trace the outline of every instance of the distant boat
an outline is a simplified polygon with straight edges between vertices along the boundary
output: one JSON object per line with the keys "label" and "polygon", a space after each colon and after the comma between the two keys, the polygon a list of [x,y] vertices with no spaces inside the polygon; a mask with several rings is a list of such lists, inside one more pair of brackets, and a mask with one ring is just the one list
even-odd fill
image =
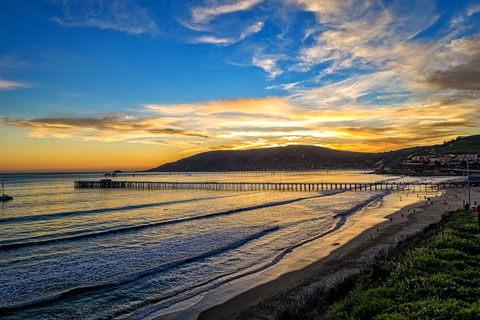
{"label": "distant boat", "polygon": [[13,200],[13,197],[9,196],[4,193],[4,182],[2,179],[2,195],[0,197],[0,201],[4,202],[6,201]]}

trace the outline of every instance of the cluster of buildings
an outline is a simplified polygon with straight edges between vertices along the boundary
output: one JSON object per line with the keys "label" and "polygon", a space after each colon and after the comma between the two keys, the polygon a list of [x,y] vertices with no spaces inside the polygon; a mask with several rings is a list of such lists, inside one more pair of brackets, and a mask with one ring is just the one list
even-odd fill
{"label": "cluster of buildings", "polygon": [[460,164],[467,161],[472,164],[473,163],[480,163],[480,154],[431,154],[429,155],[413,156],[406,160],[407,164],[430,164],[453,165]]}

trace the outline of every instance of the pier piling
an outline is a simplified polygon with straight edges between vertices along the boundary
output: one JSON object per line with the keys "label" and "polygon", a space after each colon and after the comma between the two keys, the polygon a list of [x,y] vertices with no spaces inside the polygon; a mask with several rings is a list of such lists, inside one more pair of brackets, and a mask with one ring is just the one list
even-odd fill
{"label": "pier piling", "polygon": [[419,183],[411,182],[394,183],[383,182],[361,183],[336,183],[332,182],[326,183],[293,183],[241,182],[177,182],[135,181],[97,180],[86,180],[84,181],[74,181],[74,187],[80,189],[139,189],[152,190],[161,189],[165,190],[170,189],[200,189],[230,191],[254,191],[259,190],[294,191],[313,192],[311,191],[334,190],[370,191],[387,190],[410,190],[414,191],[419,190],[431,191],[449,188],[461,188],[466,186],[466,182],[433,182],[429,183],[423,182]]}

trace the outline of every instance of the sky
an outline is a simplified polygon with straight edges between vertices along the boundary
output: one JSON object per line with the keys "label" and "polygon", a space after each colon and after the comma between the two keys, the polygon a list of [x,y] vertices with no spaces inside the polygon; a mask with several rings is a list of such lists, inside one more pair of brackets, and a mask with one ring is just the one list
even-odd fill
{"label": "sky", "polygon": [[195,1],[63,0],[2,0],[0,7],[0,171],[40,171],[146,169],[200,152],[222,149],[241,149],[304,144],[364,152],[381,152],[419,145],[436,144],[460,136],[480,133],[480,1],[386,0],[207,0]]}

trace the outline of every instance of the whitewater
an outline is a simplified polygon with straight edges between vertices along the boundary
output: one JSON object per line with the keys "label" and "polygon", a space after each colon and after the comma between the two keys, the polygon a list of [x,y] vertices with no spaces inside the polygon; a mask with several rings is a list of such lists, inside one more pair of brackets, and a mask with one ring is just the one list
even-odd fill
{"label": "whitewater", "polygon": [[[345,190],[305,192],[260,191],[169,190],[73,189],[73,180],[102,179],[102,174],[78,174],[5,174],[0,176],[15,199],[0,205],[0,312],[5,319],[110,319],[141,319],[193,299],[232,281],[264,270],[276,264],[293,250],[342,228],[349,217],[365,207],[382,201],[389,191],[351,191]],[[235,174],[221,173],[194,176],[183,174],[142,176],[142,180],[167,181],[198,180],[244,182],[248,181],[281,182],[370,182],[392,180],[407,181],[412,178],[386,176],[353,172],[324,171],[315,173]],[[140,179],[137,177],[121,176],[117,179]]]}

